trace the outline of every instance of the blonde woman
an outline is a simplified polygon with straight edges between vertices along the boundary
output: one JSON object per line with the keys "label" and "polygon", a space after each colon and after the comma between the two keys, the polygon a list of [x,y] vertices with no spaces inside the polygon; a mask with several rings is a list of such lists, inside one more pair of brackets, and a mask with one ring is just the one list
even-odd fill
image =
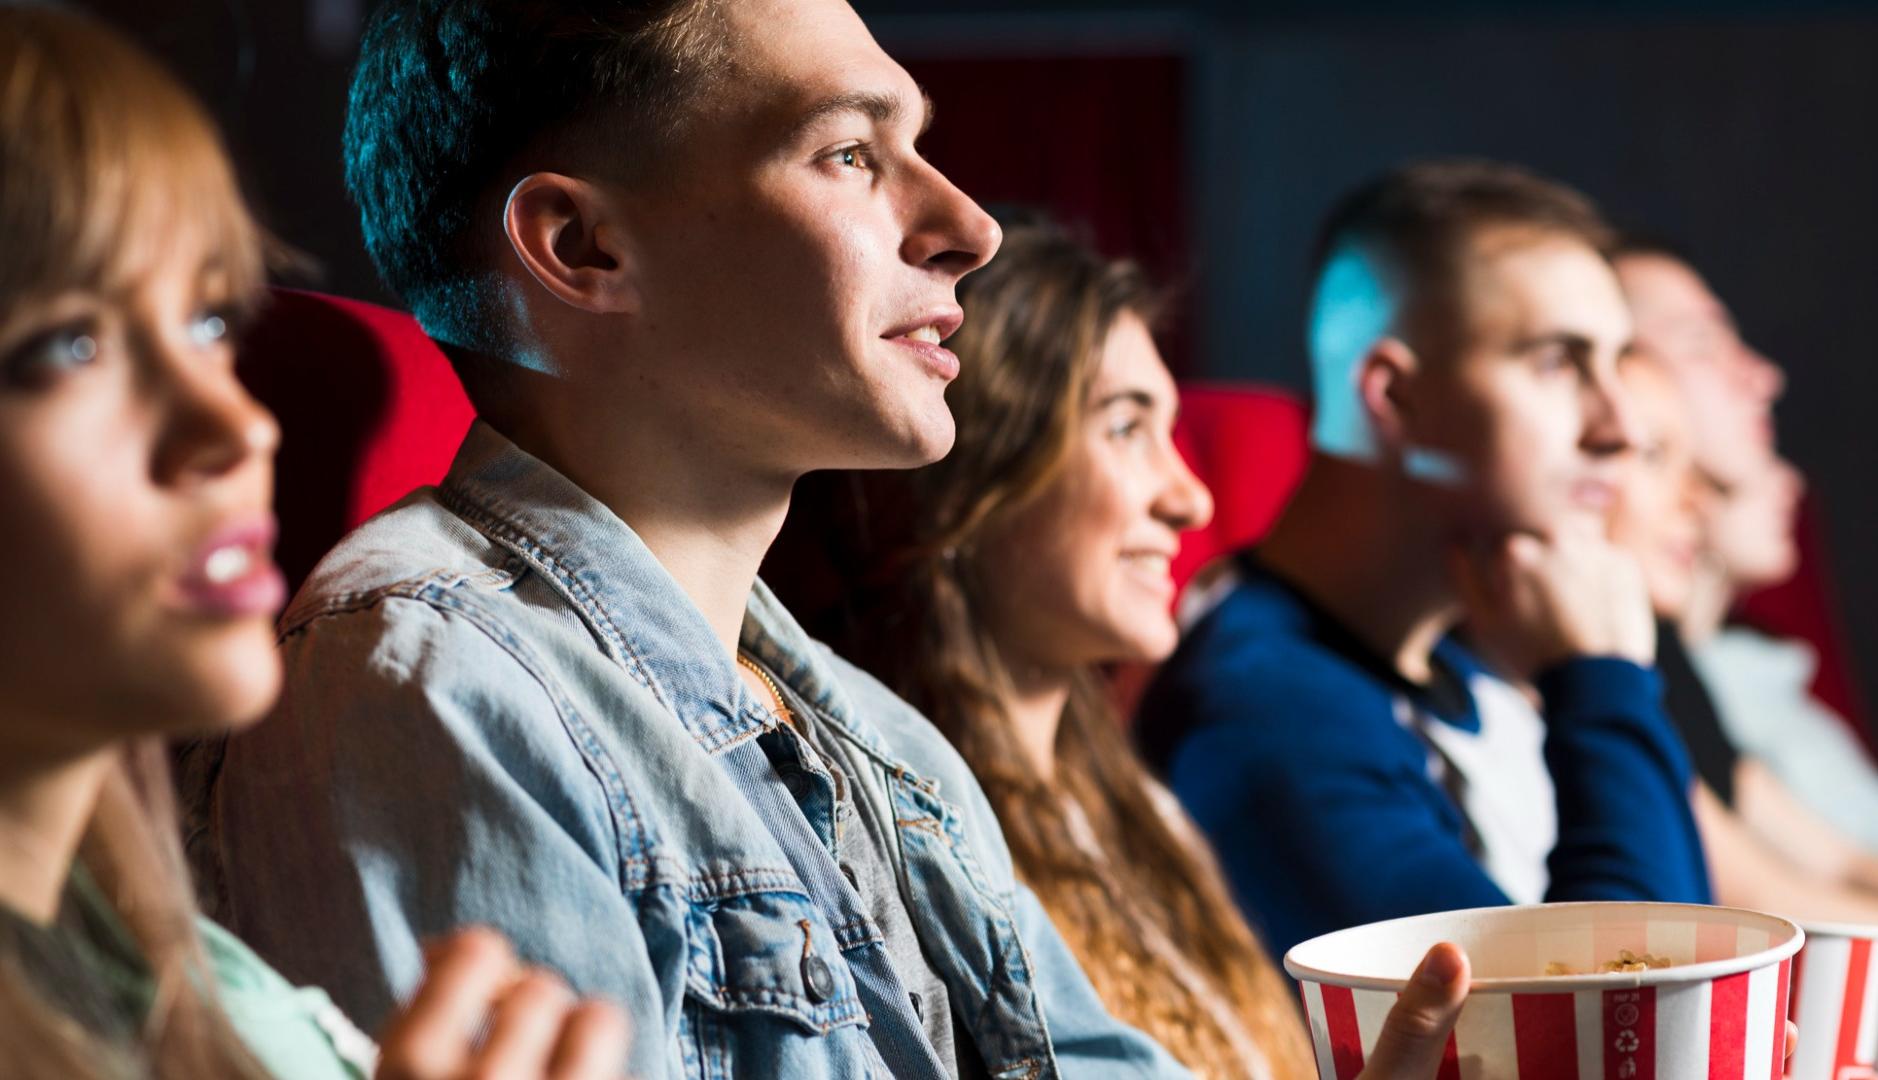
{"label": "blonde woman", "polygon": [[468,931],[432,948],[430,977],[385,1033],[381,1054],[316,991],[294,988],[235,940],[196,915],[180,857],[160,744],[168,737],[243,726],[266,712],[282,678],[271,625],[285,588],[271,560],[270,492],[277,426],[235,381],[230,333],[260,295],[262,246],[213,131],[197,105],[159,68],[102,25],[55,8],[0,6],[0,523],[0,949],[0,1073],[8,1077],[326,1077],[614,1077],[624,1053],[623,1022],[610,1006],[577,1003],[552,977],[524,971],[494,934]]}

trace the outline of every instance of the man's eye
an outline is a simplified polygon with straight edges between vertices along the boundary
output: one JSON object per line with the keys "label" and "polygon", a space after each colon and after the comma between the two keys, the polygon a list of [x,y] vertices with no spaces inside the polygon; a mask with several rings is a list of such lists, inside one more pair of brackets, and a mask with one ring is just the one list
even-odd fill
{"label": "man's eye", "polygon": [[857,145],[838,149],[830,153],[829,158],[839,167],[866,170],[873,168],[872,155],[865,146]]}
{"label": "man's eye", "polygon": [[1537,370],[1545,374],[1559,373],[1575,367],[1576,359],[1572,350],[1562,346],[1542,349],[1534,356],[1534,363]]}
{"label": "man's eye", "polygon": [[35,335],[11,349],[0,362],[0,369],[10,385],[38,385],[67,371],[82,367],[96,359],[100,351],[99,339],[94,328],[87,323],[53,328]]}

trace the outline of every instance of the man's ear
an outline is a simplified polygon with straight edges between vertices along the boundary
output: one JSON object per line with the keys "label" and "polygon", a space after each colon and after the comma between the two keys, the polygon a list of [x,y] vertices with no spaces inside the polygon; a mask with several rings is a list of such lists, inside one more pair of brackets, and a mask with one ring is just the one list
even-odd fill
{"label": "man's ear", "polygon": [[634,313],[640,306],[637,270],[620,204],[591,182],[556,173],[542,172],[523,177],[510,192],[504,207],[504,232],[519,261],[546,290],[570,306],[597,313]]}
{"label": "man's ear", "polygon": [[1377,340],[1364,357],[1357,374],[1358,391],[1364,412],[1378,445],[1393,454],[1400,454],[1410,443],[1416,420],[1414,386],[1420,366],[1417,353],[1398,337],[1385,337]]}

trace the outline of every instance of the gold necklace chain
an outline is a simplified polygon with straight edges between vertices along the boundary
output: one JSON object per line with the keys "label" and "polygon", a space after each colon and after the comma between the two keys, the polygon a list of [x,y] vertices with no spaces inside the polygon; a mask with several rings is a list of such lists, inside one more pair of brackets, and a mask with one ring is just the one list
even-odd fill
{"label": "gold necklace chain", "polygon": [[785,702],[777,686],[765,670],[741,652],[736,655],[737,662],[757,677],[772,697],[776,713],[779,719],[793,728],[796,722],[792,712]]}

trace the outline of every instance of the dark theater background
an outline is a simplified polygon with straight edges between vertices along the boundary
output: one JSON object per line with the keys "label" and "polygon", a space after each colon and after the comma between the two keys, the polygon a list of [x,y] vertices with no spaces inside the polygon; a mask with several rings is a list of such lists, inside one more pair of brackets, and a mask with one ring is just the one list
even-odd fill
{"label": "dark theater background", "polygon": [[[873,0],[856,4],[884,45],[928,88],[938,110],[928,155],[981,202],[1037,204],[1087,226],[1110,253],[1131,253],[1186,290],[1169,337],[1170,358],[1185,378],[1255,380],[1302,389],[1303,268],[1315,223],[1339,190],[1406,156],[1468,152],[1523,162],[1590,191],[1617,220],[1685,247],[1738,316],[1747,337],[1788,369],[1789,389],[1780,411],[1782,445],[1810,478],[1829,562],[1822,577],[1845,628],[1851,670],[1873,671],[1878,649],[1878,504],[1868,483],[1878,399],[1873,320],[1878,283],[1878,142],[1873,139],[1878,89],[1878,3],[1633,0],[1622,2],[1303,0],[1142,5],[1001,0]],[[315,288],[389,303],[366,262],[340,181],[338,137],[357,28],[371,0],[196,0],[191,4],[114,1],[90,3],[168,58],[215,106],[266,221],[321,266]]]}

